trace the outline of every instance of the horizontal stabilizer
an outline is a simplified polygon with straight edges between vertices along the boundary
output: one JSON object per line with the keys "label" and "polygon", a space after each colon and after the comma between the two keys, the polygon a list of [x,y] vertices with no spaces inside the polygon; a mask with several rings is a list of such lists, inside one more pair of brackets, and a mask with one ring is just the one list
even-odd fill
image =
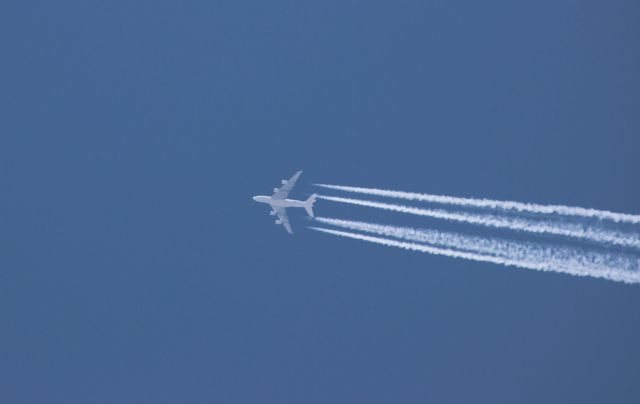
{"label": "horizontal stabilizer", "polygon": [[314,204],[316,200],[317,194],[313,194],[305,201],[304,206],[305,209],[308,215],[312,218],[314,217],[313,209],[313,204]]}

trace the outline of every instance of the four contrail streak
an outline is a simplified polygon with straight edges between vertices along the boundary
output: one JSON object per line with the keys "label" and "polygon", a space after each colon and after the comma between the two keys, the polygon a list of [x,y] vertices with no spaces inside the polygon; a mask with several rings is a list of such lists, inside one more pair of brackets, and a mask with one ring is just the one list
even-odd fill
{"label": "four contrail streak", "polygon": [[331,201],[375,208],[423,216],[497,228],[504,228],[541,234],[549,234],[594,241],[600,243],[611,244],[626,247],[640,248],[640,237],[636,234],[629,234],[572,223],[560,223],[509,216],[499,216],[491,214],[481,214],[462,212],[452,212],[439,209],[429,209],[349,198],[320,195],[319,198]]}
{"label": "four contrail streak", "polygon": [[511,201],[502,201],[486,199],[466,198],[437,195],[406,192],[369,188],[321,184],[314,185],[328,189],[349,192],[418,201],[454,205],[468,207],[510,210],[518,212],[544,214],[556,214],[589,218],[610,220],[617,223],[623,223],[640,224],[640,215],[618,213],[610,211],[560,205],[544,205]]}
{"label": "four contrail streak", "polygon": [[603,278],[630,283],[640,283],[640,260],[636,257],[618,253],[587,251],[564,246],[555,246],[529,242],[511,241],[495,238],[487,238],[427,229],[417,229],[330,218],[317,217],[316,220],[324,224],[422,243],[426,243],[432,248],[438,248],[471,254],[481,255],[495,258],[494,263],[517,266],[532,269]]}
{"label": "four contrail streak", "polygon": [[[317,227],[309,227],[314,230],[334,235],[344,237],[370,242],[387,246],[428,253],[483,262],[487,262],[509,266],[546,271],[558,271],[554,268],[552,268],[546,263],[542,263],[530,261],[505,259],[501,257],[454,250],[455,249],[440,248],[416,243],[412,243],[390,239],[370,236],[349,232]],[[634,273],[630,274],[625,272],[611,272],[591,273],[583,268],[570,268],[562,272],[578,276],[594,276],[627,283],[640,283],[640,277]]]}

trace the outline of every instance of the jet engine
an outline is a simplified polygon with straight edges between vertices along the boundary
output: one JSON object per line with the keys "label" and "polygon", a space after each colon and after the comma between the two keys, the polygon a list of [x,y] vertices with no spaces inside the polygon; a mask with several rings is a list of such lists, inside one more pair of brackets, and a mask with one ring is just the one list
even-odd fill
{"label": "jet engine", "polygon": [[278,224],[282,224],[282,221],[278,219],[276,219],[275,222],[275,224],[280,225]]}
{"label": "jet engine", "polygon": [[284,185],[285,185],[289,182],[286,180],[281,180],[281,184]]}
{"label": "jet engine", "polygon": [[271,211],[268,213],[272,216],[273,216],[277,213],[275,211]]}
{"label": "jet engine", "polygon": [[273,188],[273,192],[275,193],[279,191],[279,188]]}

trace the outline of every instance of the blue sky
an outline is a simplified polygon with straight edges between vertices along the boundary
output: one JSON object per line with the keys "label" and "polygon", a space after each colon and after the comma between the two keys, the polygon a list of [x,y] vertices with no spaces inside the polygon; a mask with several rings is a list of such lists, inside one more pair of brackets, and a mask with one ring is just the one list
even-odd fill
{"label": "blue sky", "polygon": [[[313,181],[466,196],[566,204],[639,214],[640,88],[639,5],[633,1],[473,2],[386,2],[100,1],[8,2],[0,5],[1,78],[0,83],[0,401],[10,403],[62,402],[247,403],[602,402],[637,403],[640,399],[640,289],[636,286],[462,261],[387,248],[312,232],[302,212],[291,212],[294,237],[274,225],[266,209],[250,198],[267,192],[298,169],[306,170],[292,195],[302,199],[314,192]],[[317,201],[318,215],[406,224],[407,217]],[[443,226],[436,221],[411,219],[414,226]]]}

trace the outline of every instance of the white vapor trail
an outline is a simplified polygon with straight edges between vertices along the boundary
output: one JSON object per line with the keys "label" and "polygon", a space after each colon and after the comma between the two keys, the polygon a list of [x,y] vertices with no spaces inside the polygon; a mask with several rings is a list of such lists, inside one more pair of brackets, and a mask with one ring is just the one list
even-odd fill
{"label": "white vapor trail", "polygon": [[[404,242],[385,238],[369,236],[356,233],[335,230],[317,227],[310,227],[311,229],[330,234],[370,242],[387,246],[428,253],[483,262],[487,262],[509,266],[545,271],[549,271],[553,270],[547,264],[528,261],[509,260],[501,257],[458,251],[452,249],[433,247],[426,245],[415,243]],[[594,276],[627,283],[640,283],[640,277],[636,274],[619,273],[615,272],[611,273],[605,272],[598,274],[591,274],[583,270],[577,269],[571,269],[563,272],[578,276]]]}
{"label": "white vapor trail", "polygon": [[640,224],[640,215],[627,214],[595,209],[560,205],[546,205],[508,201],[503,201],[487,199],[466,198],[398,191],[369,188],[323,184],[313,184],[323,188],[347,192],[364,194],[424,202],[436,203],[454,205],[465,207],[486,208],[508,210],[524,213],[553,214],[610,220],[617,223]]}
{"label": "white vapor trail", "polygon": [[410,214],[454,221],[471,224],[522,231],[540,234],[549,234],[593,241],[598,243],[611,244],[626,247],[640,248],[640,235],[626,233],[583,225],[576,223],[554,222],[530,219],[522,217],[504,216],[463,212],[452,212],[439,209],[428,209],[357,199],[320,195],[319,198],[335,202],[357,205]]}
{"label": "white vapor trail", "polygon": [[[640,283],[640,258],[620,253],[588,251],[564,246],[555,246],[523,241],[511,241],[495,238],[487,238],[428,229],[417,229],[330,218],[316,217],[318,222],[328,225],[416,242],[421,244],[406,243],[395,240],[375,238],[377,243],[431,253],[524,268],[563,273],[580,276],[587,276],[631,283]],[[368,237],[352,233],[348,233],[348,237],[371,241],[361,237]],[[332,233],[338,235],[345,236],[344,231],[340,234]],[[384,244],[379,240],[385,240]]]}

